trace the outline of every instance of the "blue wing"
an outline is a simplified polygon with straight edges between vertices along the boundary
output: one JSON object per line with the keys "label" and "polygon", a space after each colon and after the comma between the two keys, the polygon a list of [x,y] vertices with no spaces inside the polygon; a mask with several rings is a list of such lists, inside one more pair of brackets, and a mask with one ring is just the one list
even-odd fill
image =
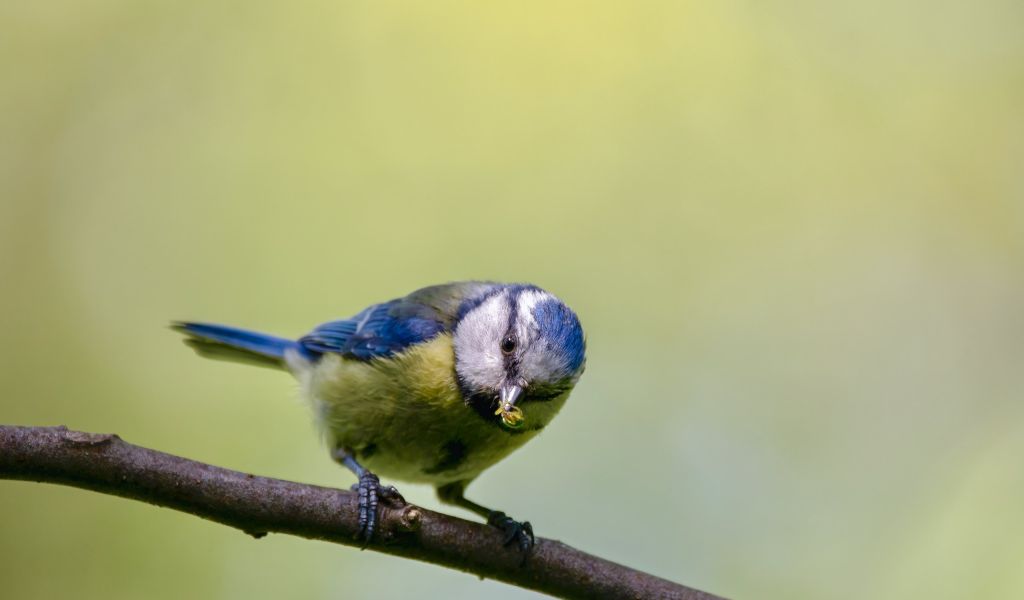
{"label": "blue wing", "polygon": [[376,357],[386,357],[398,352],[411,345],[427,341],[446,330],[444,323],[434,319],[396,315],[398,300],[369,307],[350,319],[329,322],[319,326],[299,340],[299,344],[308,351],[316,354],[337,353],[361,360],[369,360]]}
{"label": "blue wing", "polygon": [[466,282],[423,288],[403,298],[371,306],[351,318],[329,322],[321,325],[299,340],[299,345],[308,352],[313,354],[336,353],[360,360],[391,356],[412,345],[427,341],[444,332],[450,331],[457,317],[458,309],[465,299],[494,286],[488,283]]}

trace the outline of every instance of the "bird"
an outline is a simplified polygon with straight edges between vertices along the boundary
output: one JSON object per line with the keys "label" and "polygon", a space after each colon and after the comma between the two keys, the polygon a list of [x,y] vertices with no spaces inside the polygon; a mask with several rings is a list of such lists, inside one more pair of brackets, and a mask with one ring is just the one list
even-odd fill
{"label": "bird", "polygon": [[472,511],[504,534],[503,545],[513,545],[526,555],[536,545],[532,525],[467,499],[464,490],[481,473],[539,434],[562,408],[585,368],[587,343],[578,316],[564,302],[548,292],[532,284],[463,281],[425,287],[400,298],[372,305],[349,318],[325,322],[297,340],[223,325],[178,320],[170,324],[200,356],[284,370],[296,378],[332,458],[357,476],[358,538],[369,545],[379,525],[378,505],[405,506],[405,500],[394,486],[381,486],[380,476],[405,482],[433,484],[440,501]]}

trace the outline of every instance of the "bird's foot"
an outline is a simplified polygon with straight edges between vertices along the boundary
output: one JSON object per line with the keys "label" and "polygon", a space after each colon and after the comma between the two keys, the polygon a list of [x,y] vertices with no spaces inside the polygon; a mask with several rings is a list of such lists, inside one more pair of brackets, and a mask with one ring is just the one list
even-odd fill
{"label": "bird's foot", "polygon": [[376,475],[369,471],[364,471],[359,477],[358,483],[352,486],[352,490],[358,492],[358,519],[359,533],[357,537],[362,540],[364,549],[372,541],[379,522],[378,506],[382,502],[392,508],[400,508],[406,504],[405,500],[394,486],[381,486],[379,479]]}
{"label": "bird's foot", "polygon": [[523,555],[524,560],[534,546],[535,540],[532,526],[528,521],[518,522],[500,511],[492,511],[489,515],[487,520],[488,524],[500,530],[506,535],[502,545],[507,546],[515,543]]}

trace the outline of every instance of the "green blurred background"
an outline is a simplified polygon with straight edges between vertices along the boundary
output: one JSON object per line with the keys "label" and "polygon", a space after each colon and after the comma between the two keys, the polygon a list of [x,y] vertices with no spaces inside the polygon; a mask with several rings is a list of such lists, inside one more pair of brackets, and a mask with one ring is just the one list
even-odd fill
{"label": "green blurred background", "polygon": [[[353,480],[329,461],[289,378],[279,373],[199,360],[165,326],[170,319],[195,317],[291,335],[427,284],[468,278],[531,281],[561,295],[580,314],[589,337],[588,370],[564,412],[541,437],[479,479],[472,496],[532,521],[540,534],[682,582],[736,598],[1006,598],[1024,595],[1024,22],[1021,2],[631,2],[612,6],[588,2],[132,2],[115,0],[0,4],[0,422],[117,432],[129,441],[243,471],[343,487]],[[274,534],[258,542],[236,531],[168,510],[62,487],[0,481],[0,579],[5,597],[156,598],[532,597],[532,593],[418,563]],[[404,485],[406,498],[436,508],[430,488]]]}

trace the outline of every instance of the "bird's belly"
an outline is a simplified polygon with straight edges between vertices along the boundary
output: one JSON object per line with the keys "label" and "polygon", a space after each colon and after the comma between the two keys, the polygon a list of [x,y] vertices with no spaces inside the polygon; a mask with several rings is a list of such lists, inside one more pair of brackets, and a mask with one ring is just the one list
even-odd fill
{"label": "bird's belly", "polygon": [[312,402],[317,419],[330,445],[351,450],[361,464],[385,478],[439,485],[473,478],[533,437],[558,408],[553,406],[537,409],[532,423],[530,407],[524,408],[528,423],[524,429],[512,431],[480,415],[464,402],[455,380],[450,336],[442,335],[429,342],[415,346],[396,356],[367,362],[348,360],[336,355],[325,355],[303,383]]}
{"label": "bird's belly", "polygon": [[434,430],[406,436],[384,435],[379,442],[357,452],[357,457],[367,468],[385,477],[405,481],[441,485],[452,482],[472,480],[484,470],[496,463],[527,441],[534,433],[528,433],[514,437],[500,433],[463,431],[459,432]]}

